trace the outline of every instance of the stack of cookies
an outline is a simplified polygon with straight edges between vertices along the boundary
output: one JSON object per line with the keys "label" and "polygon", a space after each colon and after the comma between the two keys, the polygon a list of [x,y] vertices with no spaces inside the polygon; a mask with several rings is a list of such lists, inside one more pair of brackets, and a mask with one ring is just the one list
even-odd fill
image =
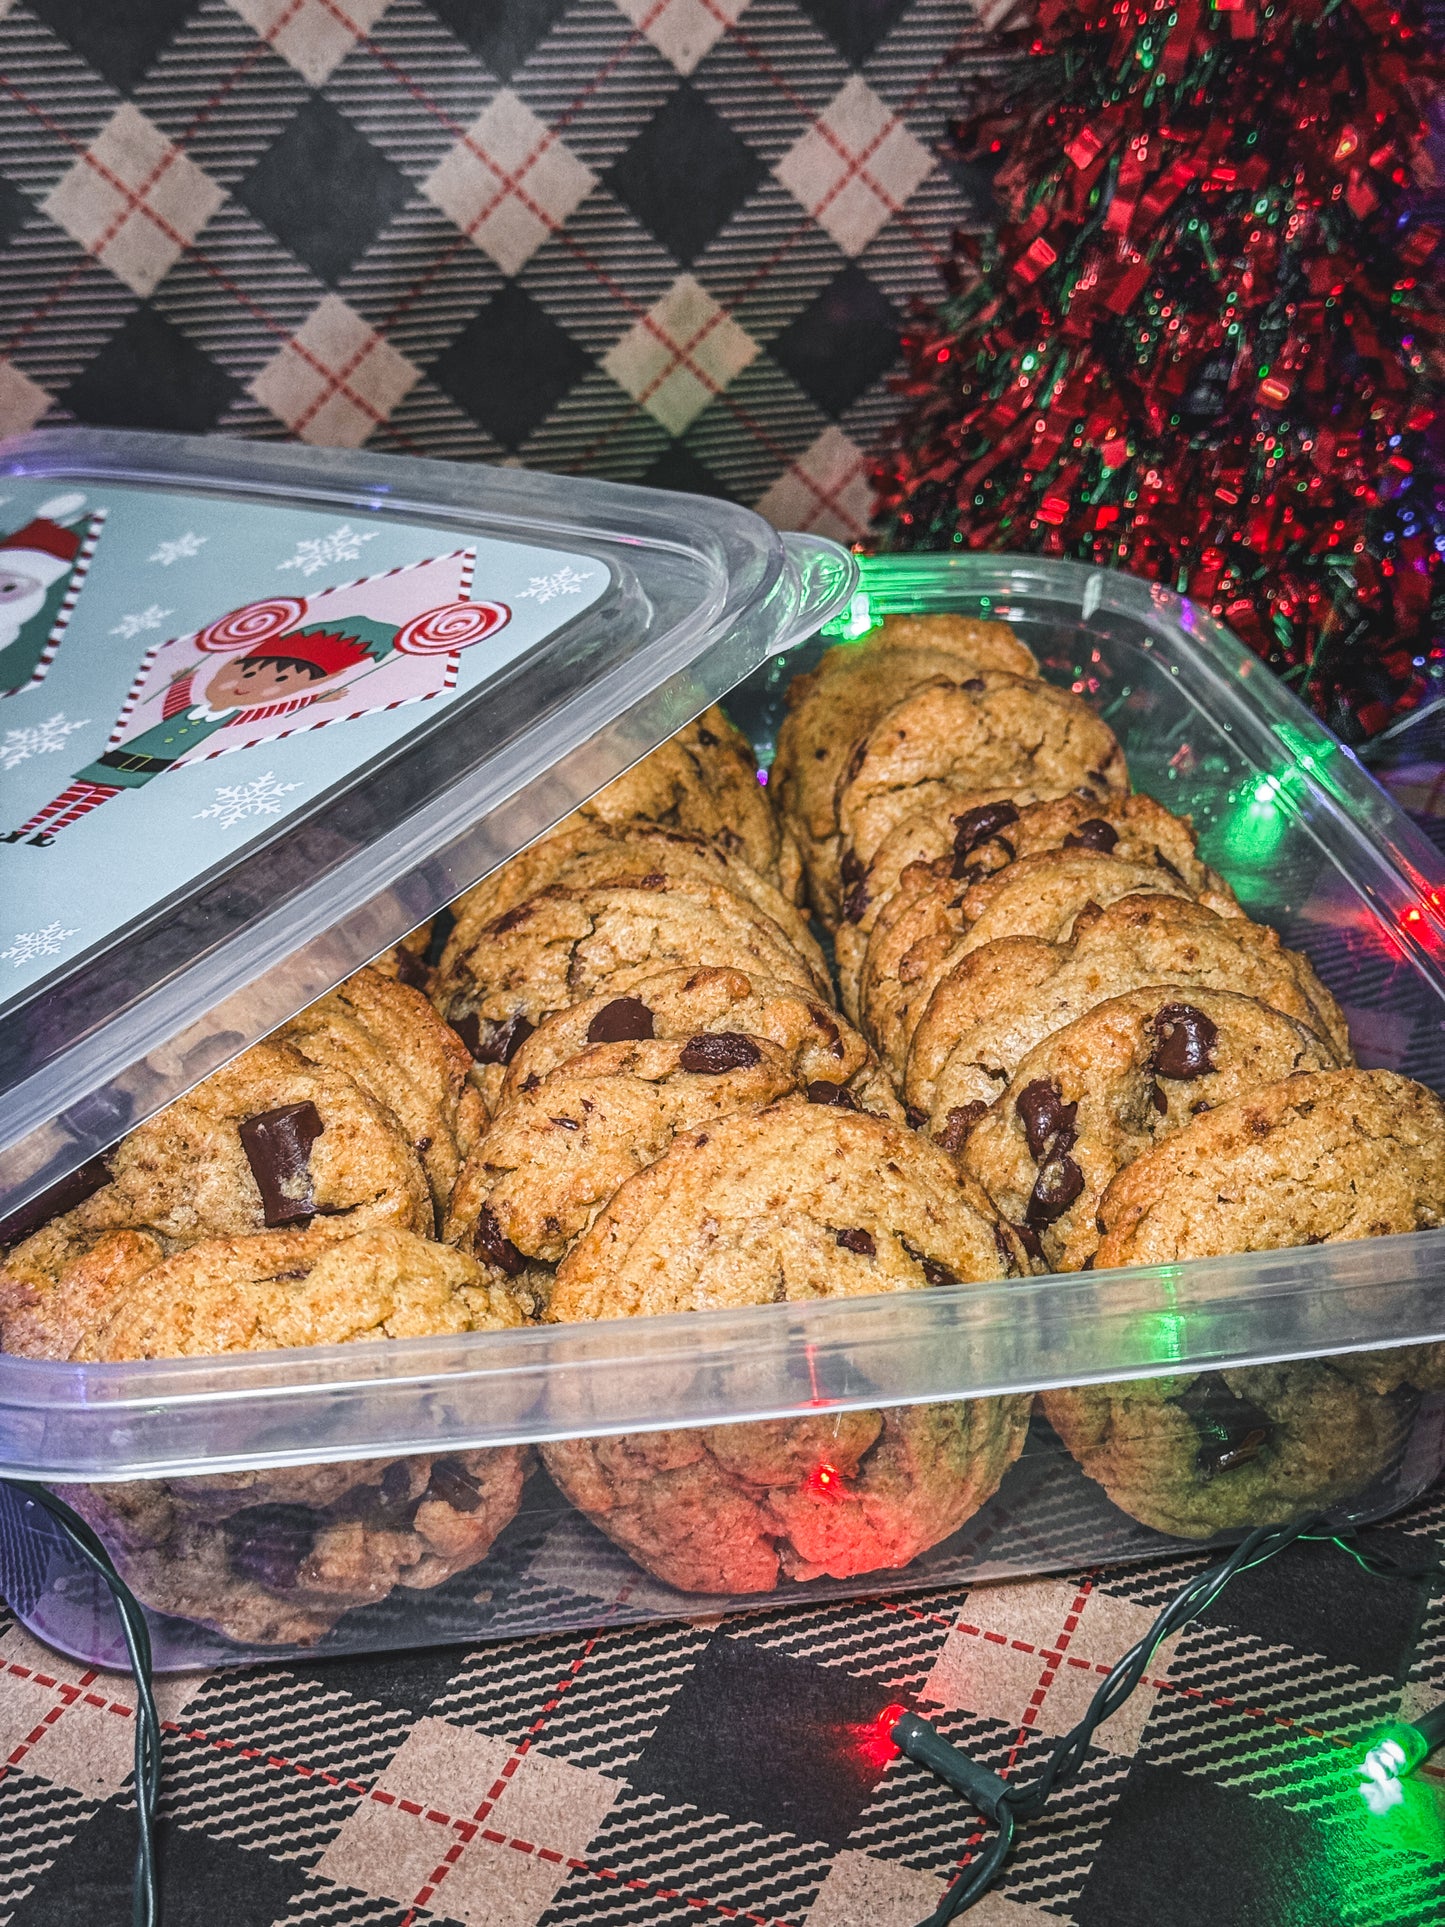
{"label": "stack of cookies", "polygon": [[[792,685],[771,786],[784,823],[798,841],[814,911],[834,934],[843,1002],[890,1072],[910,1124],[974,1178],[1041,1271],[1078,1271],[1411,1231],[1445,1222],[1445,1108],[1431,1092],[1397,1074],[1355,1069],[1343,1015],[1306,960],[1244,915],[1227,884],[1199,860],[1189,822],[1129,788],[1125,759],[1111,732],[1077,695],[1044,684],[1028,651],[1003,625],[950,616],[889,619],[862,644],[834,648]],[[1445,1360],[1429,1348],[1387,1356],[1209,1374],[1045,1394],[1043,1408],[1068,1447],[1124,1510],[1160,1529],[1193,1537],[1248,1526],[1357,1493],[1397,1454],[1423,1389],[1445,1383]]]}
{"label": "stack of cookies", "polygon": [[[444,913],[0,1228],[0,1342],[11,1353],[87,1361],[199,1355],[860,1296],[1382,1235],[1445,1222],[1445,1106],[1409,1079],[1354,1067],[1343,1015],[1305,960],[1252,920],[1197,853],[1189,823],[1131,789],[1119,743],[1081,699],[1042,680],[1032,656],[1004,624],[945,617],[893,619],[795,681],[770,786],[722,712],[710,710]],[[644,1567],[677,1588],[723,1596],[901,1566],[954,1532],[991,1496],[1022,1449],[1033,1401],[1011,1397],[550,1443],[540,1453],[561,1492]],[[310,1644],[345,1611],[402,1586],[429,1588],[483,1559],[519,1508],[530,1455],[504,1448],[70,1491],[144,1600],[250,1643]],[[1246,1526],[1358,1494],[1399,1454],[1423,1390],[1445,1385],[1438,1347],[1044,1394],[1043,1411],[1084,1470],[1142,1522],[1192,1537]],[[806,902],[833,937],[841,1010]]]}
{"label": "stack of cookies", "polygon": [[[418,989],[366,968],[0,1228],[0,1337],[6,1350],[28,1356],[95,1361],[222,1353],[517,1326],[534,1318],[533,1301],[468,1254],[438,1241],[455,1183],[485,1121],[465,1048]],[[64,1495],[102,1532],[138,1594],[158,1610],[197,1619],[247,1643],[309,1644],[349,1608],[382,1597],[396,1585],[430,1587],[483,1558],[520,1501],[526,1459],[517,1449],[401,1458],[195,1480],[69,1488]]]}
{"label": "stack of cookies", "polygon": [[[1022,1273],[1024,1250],[955,1161],[909,1133],[888,1079],[862,1037],[834,1008],[826,963],[797,903],[801,872],[795,843],[776,823],[745,743],[713,710],[588,807],[461,900],[435,976],[434,999],[472,1051],[492,1122],[461,1171],[445,1235],[536,1298],[549,1321],[625,1317],[904,1290]],[[904,1563],[957,1528],[993,1491],[1024,1443],[1028,1402],[1019,1399],[545,1445],[541,1455],[566,1496],[653,1573],[687,1590],[722,1594],[770,1589],[781,1576],[843,1575]]]}
{"label": "stack of cookies", "polygon": [[[834,1007],[828,969],[802,910],[798,848],[776,821],[745,741],[712,709],[409,940],[157,1116],[3,1232],[0,1339],[14,1353],[81,1360],[194,1355],[913,1289],[1026,1272],[1024,1248],[949,1155],[915,1139],[872,1049]],[[544,1447],[561,1489],[651,1570],[688,1590],[726,1593],[901,1564],[952,1532],[988,1498],[1024,1443],[1030,1401],[1014,1399]],[[141,1597],[249,1642],[308,1643],[347,1609],[402,1585],[431,1586],[482,1558],[520,1505],[525,1455],[507,1450],[74,1491],[73,1500],[107,1535]]]}

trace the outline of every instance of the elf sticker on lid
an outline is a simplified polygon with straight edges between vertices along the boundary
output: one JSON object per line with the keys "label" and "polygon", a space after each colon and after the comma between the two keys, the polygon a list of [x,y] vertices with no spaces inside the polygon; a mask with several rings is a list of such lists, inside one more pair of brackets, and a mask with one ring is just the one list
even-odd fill
{"label": "elf sticker on lid", "polygon": [[94,509],[86,515],[86,496],[71,492],[43,502],[28,521],[0,537],[0,697],[11,695],[44,678],[73,614],[101,532],[106,510]]}
{"label": "elf sticker on lid", "polygon": [[253,843],[283,834],[291,819],[324,807],[457,704],[475,701],[484,718],[488,687],[501,671],[594,606],[610,587],[611,570],[589,554],[450,530],[352,505],[344,521],[334,511],[116,483],[106,486],[105,541],[95,553],[102,512],[81,493],[30,485],[9,510],[16,527],[0,539],[0,672],[25,681],[0,710],[0,1008],[21,998],[206,877],[209,888]]}
{"label": "elf sticker on lid", "polygon": [[137,789],[180,767],[292,734],[434,697],[457,686],[459,653],[505,626],[512,613],[503,602],[468,600],[476,553],[466,549],[304,597],[272,597],[229,612],[196,633],[168,640],[148,650],[102,754],[79,770],[60,792],[2,840],[49,847],[59,832],[123,791]]}

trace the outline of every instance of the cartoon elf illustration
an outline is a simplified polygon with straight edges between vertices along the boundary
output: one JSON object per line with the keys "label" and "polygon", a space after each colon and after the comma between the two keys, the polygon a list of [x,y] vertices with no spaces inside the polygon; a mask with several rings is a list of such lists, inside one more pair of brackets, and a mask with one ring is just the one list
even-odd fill
{"label": "cartoon elf illustration", "polygon": [[84,508],[86,496],[75,492],[46,500],[27,524],[0,539],[0,690],[9,693],[32,678],[45,657],[46,645],[64,611],[52,591],[81,574],[98,531],[98,514],[80,527],[71,526]]}
{"label": "cartoon elf illustration", "polygon": [[[245,606],[191,637],[165,644],[147,657],[105,752],[77,773],[62,792],[0,841],[47,847],[59,832],[123,791],[137,789],[183,764],[322,722],[322,716],[278,724],[346,696],[353,686],[395,661],[411,661],[410,681],[375,688],[354,715],[439,693],[456,652],[504,625],[510,613],[503,604],[466,601],[435,604],[402,623],[347,609],[314,621],[305,618],[341,595],[331,590],[305,602],[285,597]],[[377,580],[389,585],[410,571],[400,570]],[[167,654],[180,654],[180,667],[170,671]]]}

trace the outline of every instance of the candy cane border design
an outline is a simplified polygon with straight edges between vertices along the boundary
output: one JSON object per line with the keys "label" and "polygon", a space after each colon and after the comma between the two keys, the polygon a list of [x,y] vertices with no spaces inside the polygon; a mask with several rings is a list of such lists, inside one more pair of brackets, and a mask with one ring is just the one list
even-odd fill
{"label": "candy cane border design", "polygon": [[[400,565],[374,575],[366,575],[316,591],[315,598],[384,580],[392,576],[459,557],[464,558],[461,573],[461,599],[469,599],[476,558],[475,549],[464,548]],[[176,637],[166,637],[150,645],[141,658],[129,691],[107,741],[107,749],[116,746],[122,738],[127,722],[137,705],[148,673],[157,655],[172,642],[191,640],[210,624]],[[323,719],[302,727],[309,729],[323,727],[328,722],[347,720],[370,713],[381,713],[402,703],[392,703],[377,711],[361,710]],[[444,688],[449,691],[456,686],[460,659],[454,654],[448,660]],[[210,752],[194,761],[204,761],[255,745],[245,742]],[[263,740],[274,741],[301,731],[289,730]],[[427,700],[421,697],[406,700]]]}
{"label": "candy cane border design", "polygon": [[88,531],[77,553],[67,589],[41,653],[30,676],[22,683],[0,691],[0,699],[15,695],[43,681],[57,653],[65,631],[69,624],[96,549],[108,511],[105,507],[98,507],[90,513]]}
{"label": "candy cane border design", "polygon": [[[374,709],[360,709],[338,715],[325,716],[264,739],[255,739],[206,752],[194,760],[198,763],[256,746],[259,741],[276,742],[298,733],[310,733],[343,720],[357,720],[369,714],[383,714],[398,708],[433,699],[436,695],[452,691],[457,685],[461,654],[454,650],[446,659],[442,689],[393,701]],[[463,558],[460,580],[460,600],[469,600],[475,566],[475,550],[459,550],[425,560],[430,562],[444,561],[458,555]],[[340,587],[348,588],[379,580],[423,564],[413,563],[386,571],[379,576],[359,578]],[[186,765],[178,764],[162,774],[169,774]]]}

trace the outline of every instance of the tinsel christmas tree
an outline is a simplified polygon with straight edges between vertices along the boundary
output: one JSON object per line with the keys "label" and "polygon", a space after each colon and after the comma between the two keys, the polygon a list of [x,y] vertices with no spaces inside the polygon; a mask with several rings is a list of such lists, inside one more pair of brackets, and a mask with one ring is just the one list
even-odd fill
{"label": "tinsel christmas tree", "polygon": [[1023,549],[1125,568],[1188,594],[1221,618],[1347,736],[1359,740],[1411,707],[1445,669],[1441,616],[1445,593],[1445,467],[1438,416],[1444,367],[1439,230],[1415,217],[1429,168],[1423,108],[1442,71],[1415,22],[1385,0],[1042,0],[1017,66],[954,133],[963,159],[994,165],[1001,224],[990,237],[957,236],[950,297],[909,328],[902,423],[873,475],[885,547]]}

